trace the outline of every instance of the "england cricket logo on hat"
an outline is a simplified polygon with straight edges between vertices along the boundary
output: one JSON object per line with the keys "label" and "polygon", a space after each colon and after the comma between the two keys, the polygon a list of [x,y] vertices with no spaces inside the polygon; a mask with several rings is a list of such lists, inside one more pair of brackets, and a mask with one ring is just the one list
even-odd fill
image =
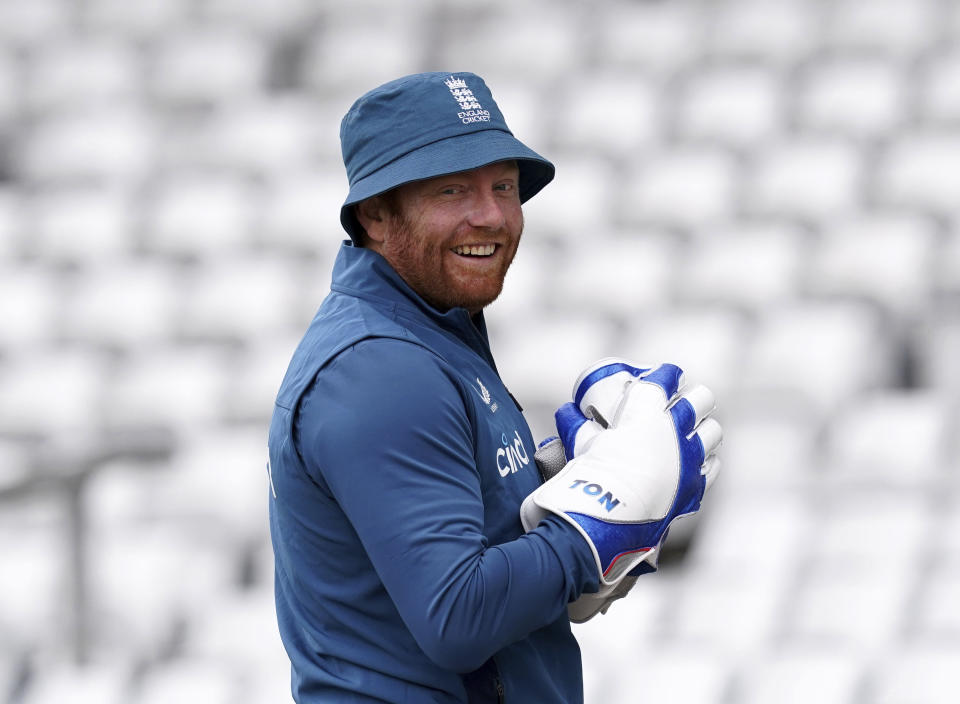
{"label": "england cricket logo on hat", "polygon": [[490,121],[490,112],[483,109],[472,91],[463,79],[451,76],[444,81],[454,99],[459,103],[460,109],[458,116],[464,124]]}

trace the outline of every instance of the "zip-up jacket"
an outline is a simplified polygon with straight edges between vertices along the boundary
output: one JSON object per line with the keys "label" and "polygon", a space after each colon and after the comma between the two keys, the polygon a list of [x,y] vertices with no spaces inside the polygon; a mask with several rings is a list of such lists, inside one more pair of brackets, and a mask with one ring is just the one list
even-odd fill
{"label": "zip-up jacket", "polygon": [[552,516],[525,535],[518,515],[521,502],[541,482],[533,458],[535,444],[521,410],[499,378],[489,347],[482,313],[471,317],[464,308],[440,312],[418,297],[379,254],[344,243],[336,260],[330,292],[295,352],[277,398],[269,435],[270,524],[275,560],[276,605],[281,636],[292,664],[292,691],[298,703],[335,702],[451,703],[458,702],[582,702],[581,652],[570,630],[567,603],[598,585],[595,563],[587,542],[563,520]]}

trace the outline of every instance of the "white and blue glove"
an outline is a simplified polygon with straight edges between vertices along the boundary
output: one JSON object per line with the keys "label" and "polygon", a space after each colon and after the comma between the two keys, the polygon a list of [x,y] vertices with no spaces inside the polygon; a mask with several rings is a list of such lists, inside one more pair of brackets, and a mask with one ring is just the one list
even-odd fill
{"label": "white and blue glove", "polygon": [[558,409],[556,419],[560,439],[542,444],[535,457],[547,481],[525,499],[521,507],[521,521],[528,532],[551,512],[564,518],[580,532],[591,546],[600,576],[600,591],[583,595],[569,606],[571,621],[584,622],[626,594],[639,574],[653,571],[669,526],[677,517],[698,511],[703,494],[718,474],[720,462],[715,453],[722,439],[721,427],[710,415],[716,406],[713,395],[704,385],[686,387],[681,369],[670,363],[651,368],[616,359],[604,359],[585,370],[574,385],[573,401]]}

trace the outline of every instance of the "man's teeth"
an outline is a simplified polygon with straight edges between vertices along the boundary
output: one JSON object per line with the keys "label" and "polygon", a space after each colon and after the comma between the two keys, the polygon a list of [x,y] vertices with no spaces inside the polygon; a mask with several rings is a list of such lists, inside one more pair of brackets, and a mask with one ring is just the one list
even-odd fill
{"label": "man's teeth", "polygon": [[486,244],[484,245],[463,245],[452,248],[454,252],[461,255],[480,256],[487,256],[492,254],[495,250],[496,245],[492,244]]}

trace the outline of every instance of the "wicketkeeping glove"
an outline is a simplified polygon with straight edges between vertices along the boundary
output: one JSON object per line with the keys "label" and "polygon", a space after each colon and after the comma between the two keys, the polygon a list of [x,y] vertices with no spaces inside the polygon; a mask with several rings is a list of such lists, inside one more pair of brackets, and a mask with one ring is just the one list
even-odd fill
{"label": "wicketkeeping glove", "polygon": [[584,371],[574,385],[574,402],[563,405],[555,415],[560,439],[542,445],[535,457],[547,481],[525,499],[520,517],[527,532],[550,512],[561,516],[579,530],[591,546],[600,574],[600,592],[583,595],[569,606],[571,621],[582,622],[605,610],[615,600],[626,594],[639,574],[655,569],[660,546],[673,519],[699,509],[701,497],[720,469],[716,454],[722,435],[719,424],[709,416],[715,406],[713,394],[704,386],[685,387],[682,370],[668,363],[652,369],[617,359],[604,359]]}

